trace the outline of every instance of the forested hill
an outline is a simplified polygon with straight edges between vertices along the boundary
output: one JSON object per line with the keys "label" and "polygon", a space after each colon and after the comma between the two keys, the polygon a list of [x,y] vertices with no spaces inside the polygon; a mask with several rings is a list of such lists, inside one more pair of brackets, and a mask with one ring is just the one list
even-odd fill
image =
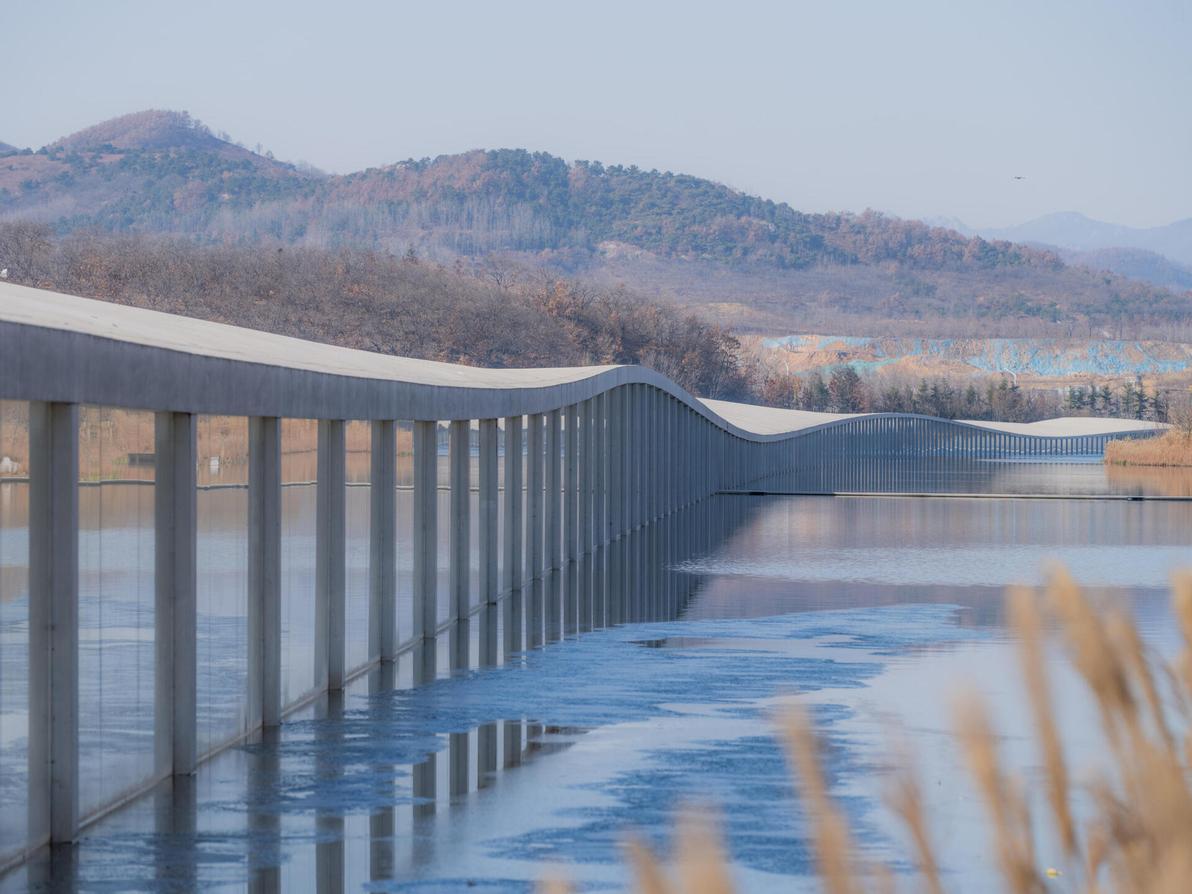
{"label": "forested hill", "polygon": [[59,140],[33,154],[9,154],[0,165],[0,214],[33,214],[64,230],[98,227],[108,230],[267,237],[332,245],[345,242],[388,247],[411,244],[463,254],[494,250],[595,252],[611,241],[668,257],[728,262],[755,262],[796,270],[814,265],[895,262],[915,267],[1057,265],[1052,254],[871,214],[803,214],[784,204],[753,197],[701,178],[584,161],[572,165],[550,154],[515,150],[476,151],[396,164],[340,177],[318,177],[219,138],[181,112],[142,112],[105,122]]}
{"label": "forested hill", "polygon": [[796,270],[814,265],[895,262],[915,267],[1057,265],[1053,255],[1013,245],[966,238],[956,233],[872,214],[804,214],[784,204],[753,197],[708,180],[685,175],[583,161],[571,165],[551,155],[520,150],[494,150],[406,162],[341,178],[326,188],[329,203],[376,203],[392,211],[395,224],[412,219],[450,248],[464,253],[487,249],[608,251],[620,244],[666,257],[733,263],[748,262]]}
{"label": "forested hill", "polygon": [[789,328],[800,323],[838,326],[839,318],[1029,325],[1118,326],[1187,324],[1192,307],[1189,296],[1066,264],[1050,252],[873,214],[809,214],[696,177],[581,161],[571,164],[547,154],[516,150],[475,151],[335,176],[278,161],[268,153],[239,146],[181,113],[150,111],[107,121],[32,152],[8,150],[0,158],[0,219],[34,219],[63,233],[82,230],[178,235],[205,241],[262,241],[329,248],[352,247],[470,262],[492,257],[530,269],[544,265],[611,284],[619,282],[694,304],[739,328]]}

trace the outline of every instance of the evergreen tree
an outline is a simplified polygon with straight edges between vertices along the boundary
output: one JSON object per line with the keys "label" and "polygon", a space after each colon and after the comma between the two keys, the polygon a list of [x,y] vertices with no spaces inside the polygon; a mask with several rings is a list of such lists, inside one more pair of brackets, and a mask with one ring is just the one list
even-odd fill
{"label": "evergreen tree", "polygon": [[863,409],[863,402],[862,385],[860,377],[852,366],[844,365],[833,371],[828,386],[832,407],[835,412],[857,412]]}
{"label": "evergreen tree", "polygon": [[804,410],[823,411],[827,409],[831,399],[830,393],[819,372],[815,372],[809,376],[801,390],[802,401]]}
{"label": "evergreen tree", "polygon": [[980,398],[975,386],[971,382],[965,391],[964,400],[964,415],[968,418],[978,418],[982,411],[980,404]]}
{"label": "evergreen tree", "polygon": [[1100,401],[1100,414],[1103,416],[1111,416],[1118,415],[1115,407],[1112,392],[1108,385],[1102,385],[1099,391]]}

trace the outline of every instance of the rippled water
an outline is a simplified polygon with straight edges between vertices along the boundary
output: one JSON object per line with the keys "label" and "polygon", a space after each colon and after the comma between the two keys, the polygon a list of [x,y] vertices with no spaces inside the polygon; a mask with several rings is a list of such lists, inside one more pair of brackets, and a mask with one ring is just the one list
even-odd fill
{"label": "rippled water", "polygon": [[[1103,599],[1129,606],[1150,645],[1162,653],[1175,647],[1165,585],[1171,569],[1192,565],[1192,504],[1176,502],[725,496],[735,522],[725,539],[674,569],[696,588],[680,619],[605,629],[506,660],[500,667],[449,673],[444,641],[434,656],[407,654],[391,672],[363,677],[344,697],[318,703],[293,717],[269,740],[222,753],[203,767],[191,785],[146,796],[88,829],[72,860],[40,861],[0,879],[0,890],[20,890],[42,878],[90,889],[530,891],[535,880],[555,867],[585,890],[619,890],[626,880],[619,847],[631,833],[666,852],[675,813],[685,804],[716,810],[743,890],[814,890],[804,816],[772,732],[773,712],[788,698],[810,704],[825,737],[828,775],[866,851],[908,871],[905,841],[880,801],[894,739],[906,739],[919,756],[934,833],[955,891],[995,890],[997,882],[978,799],[965,782],[948,729],[949,699],[966,684],[982,691],[994,706],[1008,760],[1032,785],[1039,778],[1010,643],[1002,621],[1002,592],[1009,584],[1038,582],[1048,561],[1061,560]],[[1099,747],[1092,716],[1079,687],[1056,658],[1057,713],[1077,769],[1096,764]],[[1031,468],[1032,483],[1051,474],[1055,493],[1073,485],[1061,465]],[[443,669],[438,681],[412,688],[415,668],[428,662]],[[1053,843],[1041,838],[1040,859],[1055,855]]]}

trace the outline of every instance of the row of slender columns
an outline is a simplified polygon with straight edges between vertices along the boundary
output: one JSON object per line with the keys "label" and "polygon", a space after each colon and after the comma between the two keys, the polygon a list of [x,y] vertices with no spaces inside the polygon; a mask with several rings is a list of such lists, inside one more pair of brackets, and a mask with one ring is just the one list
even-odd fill
{"label": "row of slender columns", "polygon": [[[658,616],[662,607],[647,575],[667,554],[666,534],[642,534],[652,523],[743,477],[750,450],[681,402],[650,386],[628,384],[550,412],[504,419],[504,502],[500,496],[500,426],[497,419],[451,421],[449,428],[449,621],[464,622],[472,614],[473,583],[484,606],[500,603],[504,654],[633,617]],[[30,511],[31,651],[29,727],[32,840],[70,841],[78,830],[78,406],[34,402],[31,415],[31,507]],[[192,773],[203,755],[197,754],[196,416],[165,411],[156,415],[155,544],[155,779]],[[246,727],[250,731],[279,724],[286,707],[282,697],[281,419],[252,416],[249,431]],[[315,689],[338,691],[352,669],[346,667],[346,421],[333,419],[318,421],[315,575]],[[397,625],[396,422],[381,419],[371,427],[368,649],[370,661],[395,659],[400,647]],[[438,422],[413,422],[412,636],[431,641],[438,632]],[[497,662],[495,609],[482,615],[482,662]],[[472,485],[478,487],[479,580],[471,580]],[[478,426],[478,481],[472,482],[471,430]]]}
{"label": "row of slender columns", "polygon": [[[654,599],[646,571],[657,566],[666,544],[630,536],[660,518],[721,488],[738,486],[789,467],[796,455],[790,443],[751,444],[714,426],[688,406],[649,386],[630,384],[573,405],[526,417],[524,482],[522,416],[505,419],[505,503],[499,498],[500,427],[495,419],[479,420],[479,594],[484,605],[507,599],[502,613],[506,653],[641,614],[646,600]],[[31,827],[61,841],[77,828],[77,526],[78,408],[68,404],[33,404],[31,419],[32,455],[47,458],[33,469],[31,492],[31,633],[34,654],[55,656],[31,668],[31,784],[58,795],[35,800]],[[156,720],[155,771],[158,776],[190,773],[196,765],[196,592],[195,416],[160,412],[156,418]],[[281,438],[278,418],[251,418],[249,488],[248,727],[277,725],[282,715],[280,614]],[[315,675],[317,688],[339,689],[345,681],[345,421],[320,422],[317,501]],[[1107,436],[1047,440],[957,427],[931,420],[869,417],[816,435],[878,453],[901,453],[909,441],[919,451],[935,455],[976,450],[1034,455],[1102,450]],[[372,430],[369,656],[389,661],[397,655],[395,422],[377,421]],[[429,640],[438,632],[438,422],[414,422],[413,631],[414,636]],[[472,614],[470,420],[450,422],[450,619],[459,622]],[[495,661],[495,638],[484,654]],[[506,537],[498,539],[502,511]]]}
{"label": "row of slender columns", "polygon": [[[673,527],[651,524],[713,492],[787,469],[796,456],[789,444],[754,445],[716,428],[691,408],[648,386],[625,386],[544,415],[527,416],[528,453],[523,467],[522,416],[505,419],[505,505],[499,495],[500,440],[497,419],[478,420],[479,591],[481,604],[491,605],[503,600],[504,654],[623,619],[663,616],[675,606],[657,581],[678,534]],[[32,839],[70,840],[78,829],[78,408],[68,404],[34,404],[31,409],[32,468],[30,529],[31,651],[29,737]],[[156,417],[156,776],[191,773],[196,765],[195,416],[163,412]],[[248,665],[247,707],[250,727],[273,726],[281,721],[281,420],[264,417],[250,419]],[[319,424],[316,568],[316,681],[335,691],[345,680],[345,422],[326,419]],[[385,661],[396,657],[396,423],[379,420],[372,429],[369,655]],[[436,637],[438,569],[438,422],[414,423],[413,630],[424,641]],[[1026,452],[1102,448],[1106,437],[1044,442],[996,432],[958,432],[930,421],[865,419],[827,437],[860,436],[884,450],[896,450],[900,438],[913,435],[922,449],[943,453],[973,448]],[[463,622],[472,613],[470,420],[450,423],[450,620]],[[482,638],[482,663],[497,662],[495,639]]]}
{"label": "row of slender columns", "polygon": [[[1024,435],[955,424],[945,421],[918,417],[872,416],[847,421],[792,439],[800,453],[812,459],[849,455],[864,456],[976,457],[983,456],[1075,456],[1101,453],[1114,435],[1048,436]],[[735,469],[739,463],[728,463],[724,468]]]}
{"label": "row of slender columns", "polygon": [[[497,420],[479,420],[479,602],[492,605],[502,597],[505,653],[641,614],[642,602],[653,597],[646,572],[656,566],[666,546],[631,534],[713,492],[789,468],[796,455],[789,443],[749,443],[713,425],[688,406],[647,385],[626,385],[573,405],[526,417],[527,463],[523,481],[522,416],[504,420],[504,542],[499,542],[499,432]],[[30,785],[50,795],[32,799],[31,828],[53,839],[71,838],[77,825],[77,407],[71,404],[32,404],[31,412],[32,477],[30,526],[32,654],[50,657],[31,666]],[[163,411],[156,416],[155,772],[160,776],[191,773],[200,756],[195,750],[195,416]],[[281,718],[281,437],[278,417],[254,417],[249,422],[248,727],[277,725]],[[318,688],[340,689],[346,677],[344,530],[346,523],[344,421],[325,420],[318,423],[315,680]],[[396,657],[396,422],[372,423],[369,657],[386,661]],[[841,442],[858,436],[879,452],[899,452],[907,441],[923,452],[1073,453],[1103,448],[1107,436],[1044,439],[955,427],[921,418],[868,417],[816,435]],[[413,635],[432,640],[437,632],[437,421],[414,422]],[[471,615],[471,420],[456,420],[449,427],[449,620],[460,621]]]}

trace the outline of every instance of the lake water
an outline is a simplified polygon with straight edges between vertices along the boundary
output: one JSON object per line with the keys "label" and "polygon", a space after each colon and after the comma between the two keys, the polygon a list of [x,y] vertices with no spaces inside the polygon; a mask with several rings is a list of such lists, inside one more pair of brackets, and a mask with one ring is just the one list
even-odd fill
{"label": "lake water", "polygon": [[[950,699],[965,686],[977,689],[992,703],[1007,763],[1024,776],[1034,800],[1040,774],[1002,608],[1007,585],[1039,583],[1049,563],[1060,561],[1101,598],[1130,608],[1149,646],[1164,655],[1177,647],[1166,587],[1172,570],[1192,566],[1192,502],[936,497],[720,496],[674,530],[701,535],[649,584],[684,606],[677,618],[599,630],[476,669],[477,639],[486,619],[430,648],[409,650],[395,666],[361,676],[342,697],[315,700],[264,741],[219,752],[190,780],[142,797],[87,828],[75,851],[41,858],[0,878],[2,892],[53,886],[94,890],[530,891],[541,876],[556,869],[583,890],[621,890],[627,881],[621,847],[631,834],[666,852],[675,815],[686,805],[715,811],[743,891],[815,890],[805,821],[773,730],[774,713],[790,698],[811,706],[824,739],[832,793],[843,802],[864,851],[909,873],[906,840],[881,802],[895,740],[905,740],[918,756],[933,833],[953,890],[999,890],[980,800],[967,784],[950,732]],[[1080,494],[1179,493],[1179,479],[1114,482],[1100,463],[991,463],[920,482],[916,490]],[[1080,687],[1055,654],[1057,712],[1078,776],[1099,760],[1095,719]],[[234,646],[211,655],[226,675],[210,692],[237,681]],[[135,728],[127,739],[118,731],[93,753],[141,741]],[[1046,866],[1060,860],[1054,843],[1041,837],[1038,854]],[[296,616],[293,637],[300,654],[304,622]],[[136,649],[120,674],[136,674]],[[134,612],[125,627],[144,629]]]}

